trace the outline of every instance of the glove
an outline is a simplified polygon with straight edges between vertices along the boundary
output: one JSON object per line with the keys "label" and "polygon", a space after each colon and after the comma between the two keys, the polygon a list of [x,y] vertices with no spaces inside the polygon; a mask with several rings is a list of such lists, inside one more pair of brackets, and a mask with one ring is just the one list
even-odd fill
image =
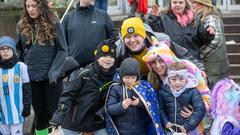
{"label": "glove", "polygon": [[56,82],[54,81],[49,81],[49,85],[52,87],[55,87],[56,86]]}
{"label": "glove", "polygon": [[21,115],[24,117],[28,117],[30,114],[30,108],[24,108]]}

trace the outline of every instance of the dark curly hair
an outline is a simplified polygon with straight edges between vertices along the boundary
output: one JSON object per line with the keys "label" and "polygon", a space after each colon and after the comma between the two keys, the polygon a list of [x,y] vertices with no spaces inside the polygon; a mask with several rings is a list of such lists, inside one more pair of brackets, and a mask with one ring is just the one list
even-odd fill
{"label": "dark curly hair", "polygon": [[[38,36],[36,37],[37,42],[42,42],[47,41],[51,43],[54,43],[57,34],[56,32],[55,25],[58,20],[57,16],[52,12],[48,6],[47,0],[32,0],[35,1],[37,4],[37,9],[39,13],[39,17],[37,18],[39,21],[40,22],[38,28]],[[31,18],[27,11],[26,5],[26,1],[28,0],[23,0],[23,13],[21,18],[18,24],[17,29],[19,33],[25,35],[27,40],[26,43],[27,44],[33,43],[32,42],[32,34],[35,30],[35,23],[33,18]]]}

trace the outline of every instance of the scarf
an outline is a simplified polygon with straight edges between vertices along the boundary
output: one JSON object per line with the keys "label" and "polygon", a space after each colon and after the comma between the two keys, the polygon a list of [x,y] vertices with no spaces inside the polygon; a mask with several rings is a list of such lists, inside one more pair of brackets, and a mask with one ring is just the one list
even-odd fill
{"label": "scarf", "polygon": [[182,26],[180,27],[185,27],[193,21],[193,14],[192,10],[188,10],[187,9],[186,14],[181,14],[174,12],[173,13],[177,18],[178,23]]}
{"label": "scarf", "polygon": [[103,71],[102,67],[99,65],[97,61],[94,61],[94,65],[93,68],[98,77],[99,77],[100,81],[104,82],[111,81],[112,80],[115,73],[115,66],[111,67],[108,71]]}
{"label": "scarf", "polygon": [[16,55],[14,53],[13,57],[9,58],[11,59],[3,60],[1,58],[0,63],[0,68],[7,69],[11,69],[13,66],[14,68],[14,66],[18,61],[18,59]]}

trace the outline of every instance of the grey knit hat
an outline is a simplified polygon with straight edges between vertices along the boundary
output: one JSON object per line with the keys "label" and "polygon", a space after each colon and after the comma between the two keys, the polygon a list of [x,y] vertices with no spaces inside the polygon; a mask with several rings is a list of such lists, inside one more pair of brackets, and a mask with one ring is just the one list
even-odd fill
{"label": "grey knit hat", "polygon": [[12,48],[15,53],[16,51],[16,43],[14,39],[8,36],[2,36],[0,39],[0,48],[6,46]]}
{"label": "grey knit hat", "polygon": [[120,78],[123,78],[123,76],[128,75],[136,75],[139,81],[141,77],[140,72],[140,65],[136,59],[132,58],[127,58],[125,59],[123,60],[125,61],[122,61],[119,71]]}

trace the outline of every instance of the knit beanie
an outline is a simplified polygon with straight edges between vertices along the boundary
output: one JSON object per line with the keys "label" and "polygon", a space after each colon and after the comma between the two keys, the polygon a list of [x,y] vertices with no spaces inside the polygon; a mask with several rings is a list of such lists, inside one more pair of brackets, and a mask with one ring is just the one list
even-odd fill
{"label": "knit beanie", "polygon": [[12,48],[15,53],[16,51],[16,43],[14,39],[8,36],[2,36],[0,39],[0,48],[6,46]]}
{"label": "knit beanie", "polygon": [[213,0],[193,0],[193,2],[197,2],[208,6],[213,7],[213,2],[215,5],[216,2],[211,1]]}
{"label": "knit beanie", "polygon": [[110,56],[114,58],[115,60],[116,56],[116,47],[115,40],[111,39],[106,39],[108,40],[105,40],[98,45],[96,50],[94,51],[95,59],[98,59],[103,56]]}
{"label": "knit beanie", "polygon": [[121,35],[123,39],[127,34],[131,34],[135,33],[143,37],[144,38],[146,37],[146,33],[143,22],[140,18],[136,17],[131,17],[133,18],[129,18],[123,21],[123,23],[121,27]]}
{"label": "knit beanie", "polygon": [[140,72],[140,66],[137,60],[133,58],[126,58],[125,60],[124,58],[124,62],[123,60],[119,69],[119,74],[121,79],[122,78],[126,75],[136,75],[139,81],[141,77]]}

